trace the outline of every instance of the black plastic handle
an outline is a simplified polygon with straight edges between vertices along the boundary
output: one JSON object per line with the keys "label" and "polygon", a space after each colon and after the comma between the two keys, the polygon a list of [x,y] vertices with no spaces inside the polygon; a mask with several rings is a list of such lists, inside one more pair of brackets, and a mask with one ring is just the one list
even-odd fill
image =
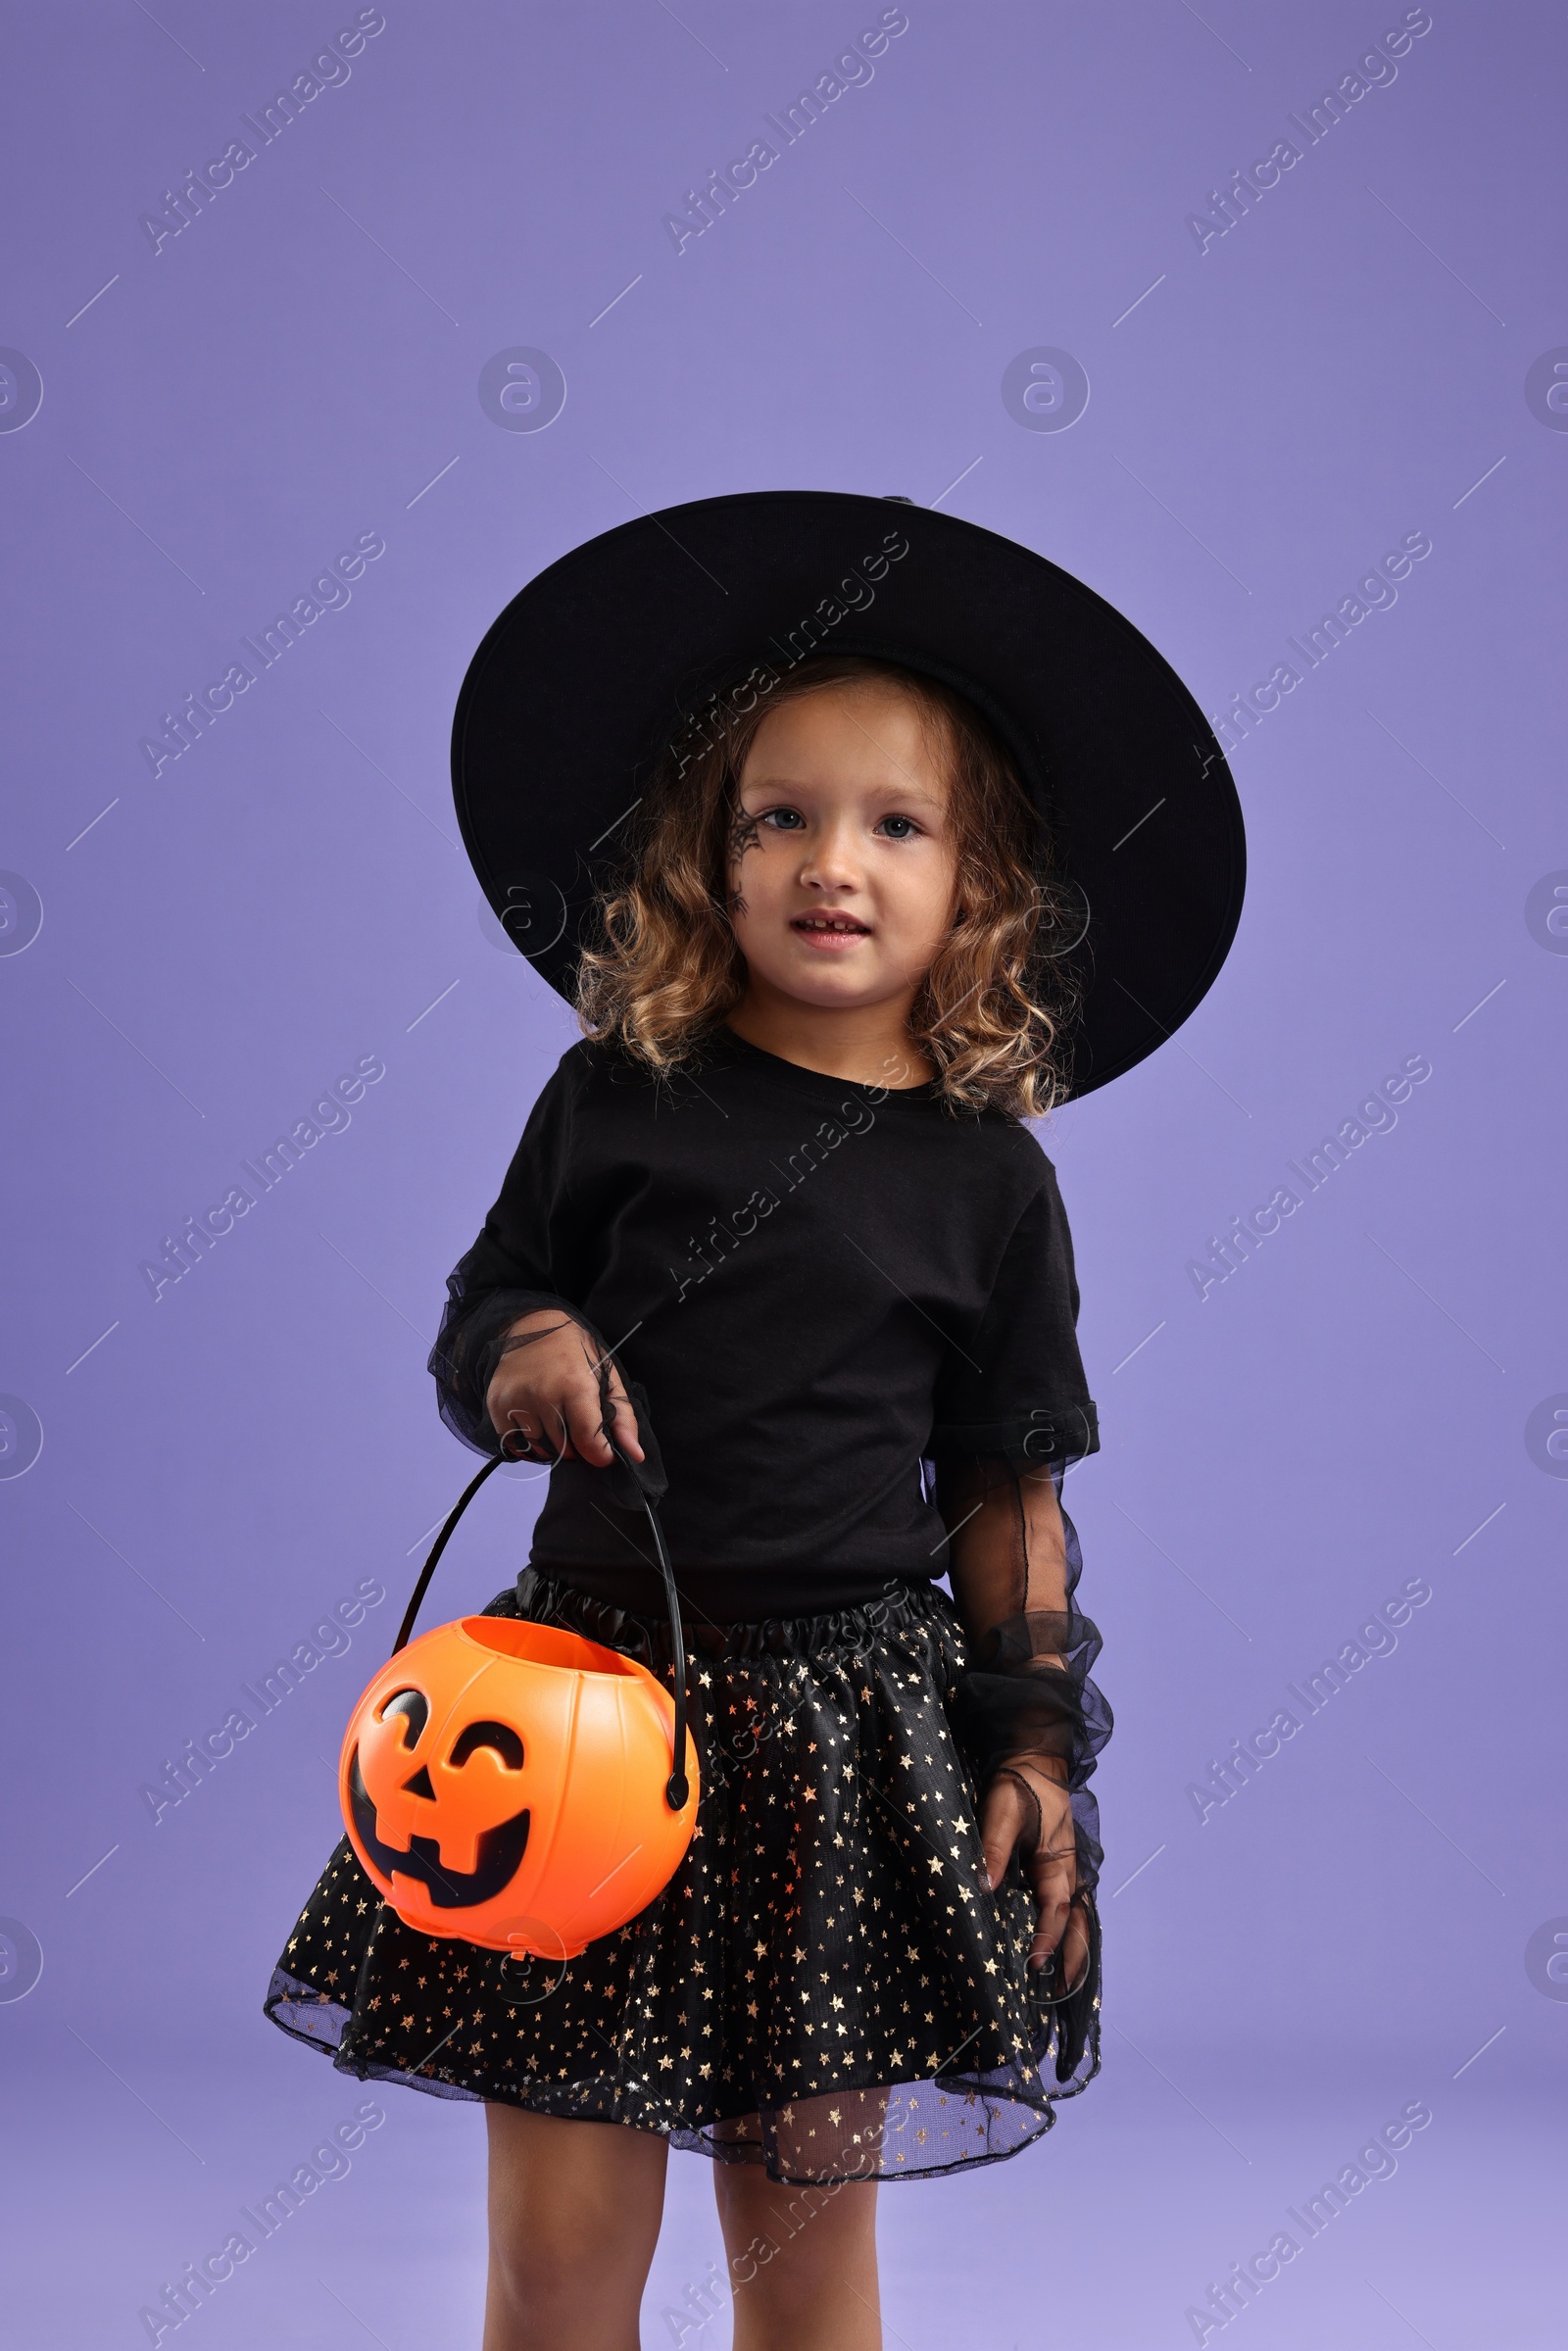
{"label": "black plastic handle", "polygon": [[[605,1432],[619,1464],[635,1482],[654,1537],[656,1553],[663,1583],[674,1665],[674,1727],[671,1773],[665,1787],[665,1800],[670,1810],[681,1812],[689,1798],[689,1782],[684,1768],[687,1742],[684,1641],[678,1594],[654,1498],[642,1488],[637,1469],[607,1427]],[[499,1454],[482,1467],[465,1490],[440,1530],[416,1586],[390,1655],[396,1656],[410,1641],[417,1612],[445,1548],[462,1516],[483,1484],[503,1463],[527,1457],[509,1449],[509,1440],[515,1432],[508,1432]],[[602,1378],[608,1394],[608,1366]]]}

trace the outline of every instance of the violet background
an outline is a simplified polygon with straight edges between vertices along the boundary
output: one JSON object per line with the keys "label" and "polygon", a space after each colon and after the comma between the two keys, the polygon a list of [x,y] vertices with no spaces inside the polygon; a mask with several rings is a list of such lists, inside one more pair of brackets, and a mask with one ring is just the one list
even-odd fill
{"label": "violet background", "polygon": [[[995,2171],[882,2196],[889,2343],[1191,2343],[1185,2312],[1411,2099],[1434,2123],[1233,2325],[1257,2351],[1545,2346],[1562,2290],[1549,2236],[1566,2005],[1527,1943],[1568,1910],[1560,1834],[1563,1468],[1525,1445],[1530,1413],[1568,1387],[1562,1333],[1562,952],[1525,901],[1567,862],[1553,614],[1567,441],[1526,404],[1526,369],[1567,338],[1557,205],[1565,34],[1545,6],[1443,5],[1398,68],[1204,255],[1183,223],[1403,11],[1143,0],[1090,10],[910,0],[907,31],[715,225],[677,256],[661,219],[821,72],[877,8],[399,6],[351,71],[156,257],[137,222],[355,12],[118,4],[11,11],[3,110],[9,262],[0,335],[42,372],[42,409],[0,446],[7,517],[8,792],[0,860],[40,895],[42,930],[1,964],[9,1203],[0,1380],[42,1423],[38,1460],[4,1480],[7,1811],[0,1903],[42,1946],[42,1979],[1,2007],[14,2339],[37,2351],[147,2341],[137,2314],[370,2093],[261,2020],[268,1970],[337,1832],[332,1763],[348,1707],[389,1643],[427,1531],[467,1477],[422,1370],[448,1269],[471,1239],[571,1017],[483,918],[450,808],[447,731],[465,663],[500,607],[558,554],[642,510],[757,486],[906,493],[1035,546],[1128,612],[1216,711],[1410,531],[1434,552],[1235,755],[1251,863],[1243,928],[1220,981],[1173,1045],[1045,1130],[1073,1222],[1104,1447],[1071,1485],[1118,1731],[1099,1773],[1107,1857],[1106,2068],[1045,2142]],[[479,2111],[383,2088],[386,2127],[178,2330],[214,2350],[477,2341],[483,2236]],[[387,553],[197,745],[153,780],[137,743],[363,531]],[[356,1636],[156,1827],[138,1790],[364,1576],[389,1592]],[[363,1054],[387,1073],[303,1163],[155,1305],[137,1266]],[[1243,1270],[1200,1302],[1184,1266],[1409,1054],[1434,1074]],[[1200,1825],[1186,1788],[1412,1576],[1432,1601],[1234,1801]],[[536,1494],[498,1478],[441,1570],[440,1614],[486,1600],[523,1560]],[[643,2340],[720,2253],[705,2164],[675,2160]],[[999,391],[1008,362],[1040,344],[1071,351],[1093,389],[1069,432],[1022,430]],[[501,431],[476,397],[484,363],[514,345],[549,352],[568,394],[547,431]],[[17,1939],[0,1943],[0,1996],[23,1984]]]}

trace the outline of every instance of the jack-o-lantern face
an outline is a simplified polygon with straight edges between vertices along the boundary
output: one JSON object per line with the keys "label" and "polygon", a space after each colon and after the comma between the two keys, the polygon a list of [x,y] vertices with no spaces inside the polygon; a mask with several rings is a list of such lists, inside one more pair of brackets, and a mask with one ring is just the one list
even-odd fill
{"label": "jack-o-lantern face", "polygon": [[[491,1900],[510,1884],[522,1858],[529,1831],[529,1809],[514,1809],[524,1761],[522,1739],[511,1725],[487,1719],[468,1720],[449,1741],[444,1757],[430,1732],[430,1699],[422,1690],[405,1687],[371,1711],[350,1764],[350,1800],[361,1842],[385,1872],[422,1881],[430,1903],[439,1909],[471,1907]],[[446,1785],[456,1774],[463,1774],[461,1793]],[[439,1790],[431,1776],[432,1761],[443,1785]]]}
{"label": "jack-o-lantern face", "polygon": [[687,1739],[688,1797],[678,1813],[664,1797],[672,1761],[673,1704],[669,1691],[641,1663],[562,1629],[503,1618],[466,1618],[420,1635],[377,1673],[356,1706],[342,1748],[339,1791],[350,1841],[376,1887],[405,1923],[423,1933],[557,1959],[574,1955],[645,1908],[671,1877],[692,1836],[700,1788],[695,1742]]}

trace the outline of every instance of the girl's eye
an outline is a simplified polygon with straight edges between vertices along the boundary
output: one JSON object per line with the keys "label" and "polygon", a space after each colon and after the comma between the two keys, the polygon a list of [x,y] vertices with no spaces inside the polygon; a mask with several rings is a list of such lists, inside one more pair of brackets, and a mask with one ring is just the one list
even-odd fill
{"label": "girl's eye", "polygon": [[756,821],[782,831],[804,826],[805,820],[799,811],[788,808],[779,808],[762,812]]}
{"label": "girl's eye", "polygon": [[881,821],[877,829],[884,831],[889,839],[904,840],[914,837],[919,829],[913,820],[902,815],[891,815]]}

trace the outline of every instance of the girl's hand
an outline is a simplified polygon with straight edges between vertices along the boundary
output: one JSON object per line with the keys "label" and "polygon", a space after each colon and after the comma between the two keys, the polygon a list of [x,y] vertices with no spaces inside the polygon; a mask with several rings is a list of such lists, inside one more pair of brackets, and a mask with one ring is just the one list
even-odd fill
{"label": "girl's hand", "polygon": [[992,1891],[999,1887],[1015,1847],[1031,1882],[1037,1906],[1037,1929],[1029,1959],[1029,1968],[1039,1970],[1060,1945],[1058,1974],[1061,1991],[1073,1990],[1082,1980],[1090,1949],[1082,1909],[1072,1904],[1077,1887],[1076,1843],[1068,1790],[1041,1759],[1018,1757],[997,1771],[984,1793],[981,1812],[982,1848]]}
{"label": "girl's hand", "polygon": [[[549,1460],[578,1458],[592,1466],[607,1467],[614,1457],[602,1426],[603,1413],[594,1343],[580,1326],[552,1308],[531,1312],[511,1326],[507,1338],[542,1334],[502,1354],[487,1391],[486,1409],[499,1437],[516,1429],[526,1440],[531,1457]],[[610,1364],[609,1385],[616,1442],[634,1462],[645,1458],[637,1438],[636,1420],[617,1368]]]}

